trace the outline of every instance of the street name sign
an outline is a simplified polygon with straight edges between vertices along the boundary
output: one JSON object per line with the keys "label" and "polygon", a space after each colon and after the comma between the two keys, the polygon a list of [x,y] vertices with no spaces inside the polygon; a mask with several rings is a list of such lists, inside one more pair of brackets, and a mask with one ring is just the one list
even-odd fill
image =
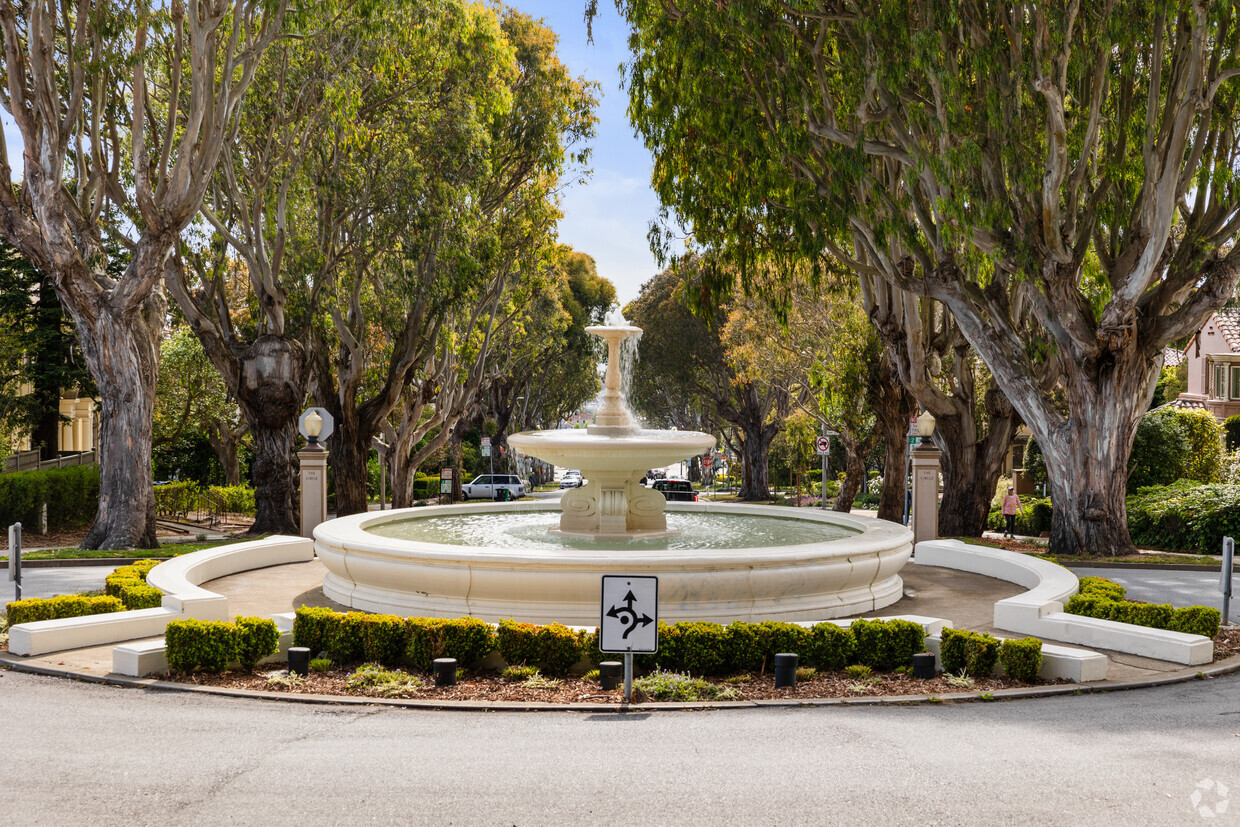
{"label": "street name sign", "polygon": [[658,595],[658,578],[653,576],[634,576],[608,575],[602,577],[599,646],[601,653],[654,653],[658,651],[657,617]]}

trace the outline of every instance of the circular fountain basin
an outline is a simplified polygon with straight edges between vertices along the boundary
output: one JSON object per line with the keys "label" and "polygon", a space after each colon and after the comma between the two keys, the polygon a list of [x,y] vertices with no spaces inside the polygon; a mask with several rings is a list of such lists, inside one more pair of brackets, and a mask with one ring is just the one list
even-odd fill
{"label": "circular fountain basin", "polygon": [[[891,605],[903,595],[899,572],[912,554],[912,532],[902,526],[868,517],[770,506],[703,503],[667,503],[670,524],[682,518],[695,525],[678,536],[653,540],[623,541],[605,538],[583,542],[541,534],[559,519],[557,502],[533,502],[426,507],[348,516],[320,524],[314,531],[316,552],[328,570],[322,588],[329,599],[360,610],[410,616],[504,618],[527,622],[597,626],[602,575],[658,575],[661,619],[714,621],[819,620],[858,614]],[[529,515],[533,523],[495,531],[485,523],[509,516]],[[768,545],[733,540],[740,530],[751,532],[775,531]],[[697,530],[723,536],[708,538],[713,548],[699,548],[692,540]],[[465,522],[461,533],[434,525],[440,517]],[[381,535],[402,532],[413,520],[413,540]],[[484,545],[473,533],[473,521],[489,534]]]}

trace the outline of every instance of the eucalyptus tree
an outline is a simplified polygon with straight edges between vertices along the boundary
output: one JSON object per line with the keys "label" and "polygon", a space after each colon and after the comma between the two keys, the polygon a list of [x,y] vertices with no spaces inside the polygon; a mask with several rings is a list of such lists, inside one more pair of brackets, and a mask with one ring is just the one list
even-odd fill
{"label": "eucalyptus tree", "polygon": [[[231,125],[265,49],[279,33],[287,0],[195,0],[171,3],[31,0],[0,5],[4,71],[0,98],[23,142],[20,186],[13,178],[6,139],[0,131],[0,234],[50,278],[72,320],[101,399],[100,500],[96,518],[82,544],[84,548],[156,547],[154,494],[151,484],[151,417],[165,302],[158,286],[165,259],[198,209]],[[110,273],[109,239],[120,244],[128,261],[122,273]]]}
{"label": "eucalyptus tree", "polygon": [[[635,55],[629,69],[631,113],[656,155],[655,180],[663,199],[700,234],[720,242],[752,235],[751,222],[794,237],[808,250],[830,249],[859,272],[943,304],[1045,452],[1055,507],[1050,546],[1060,553],[1115,554],[1131,550],[1124,500],[1125,469],[1136,425],[1154,390],[1165,345],[1195,330],[1233,291],[1240,276],[1239,219],[1236,209],[1237,22],[1235,5],[1194,0],[1092,4],[1072,0],[986,5],[950,0],[916,4],[814,0],[794,6],[774,0],[711,1],[622,0]],[[1058,374],[1069,407],[1064,414],[1046,387],[1047,372]],[[1029,337],[1026,319],[1044,333]]]}
{"label": "eucalyptus tree", "polygon": [[791,407],[790,390],[766,376],[740,376],[728,360],[722,335],[730,308],[718,306],[708,315],[691,311],[685,294],[694,291],[697,278],[705,268],[701,259],[686,259],[676,268],[668,268],[643,285],[640,296],[623,309],[627,319],[644,329],[638,348],[638,360],[633,377],[633,400],[646,416],[685,416],[686,419],[660,420],[658,424],[702,423],[698,427],[711,431],[718,422],[732,429],[742,461],[742,479],[739,495],[744,500],[769,499],[769,449]]}
{"label": "eucalyptus tree", "polygon": [[[832,290],[807,278],[809,268],[801,262],[774,309],[770,301],[751,297],[733,299],[735,306],[723,331],[726,357],[740,377],[774,382],[784,388],[795,406],[821,426],[836,431],[845,456],[845,475],[833,508],[843,512],[849,511],[866,477],[866,458],[881,441],[884,448],[883,484],[879,504],[879,518],[897,521],[902,519],[907,448],[906,429],[916,404],[898,380],[891,358],[860,305],[856,285],[837,285]],[[780,271],[768,264],[761,268],[766,275]]]}
{"label": "eucalyptus tree", "polygon": [[[354,266],[338,268],[327,290],[336,297],[328,308],[338,342],[334,364],[316,360],[319,399],[338,416],[333,451],[338,513],[345,514],[366,509],[365,469],[372,438],[395,409],[407,384],[428,381],[444,387],[442,363],[464,369],[463,393],[456,387],[434,397],[435,410],[447,417],[464,414],[504,369],[495,360],[506,360],[521,347],[512,339],[541,336],[539,331],[523,324],[529,308],[545,301],[555,285],[545,271],[560,213],[555,199],[565,173],[588,158],[583,144],[594,134],[594,85],[572,76],[555,54],[555,34],[540,22],[509,9],[498,15],[476,7],[476,31],[463,45],[456,63],[441,68],[425,98],[407,85],[392,100],[391,116],[368,128],[376,143],[361,167],[368,176],[387,166],[382,159],[397,157],[387,189],[406,195],[374,210],[365,232],[376,235],[344,260]],[[366,348],[363,338],[381,307],[388,312],[388,353]],[[395,242],[417,259],[385,272],[380,250]],[[470,341],[471,362],[460,361],[460,347],[442,352],[444,331],[457,342]],[[369,312],[364,296],[372,290],[378,300]],[[409,123],[410,112],[419,112],[419,123]]]}

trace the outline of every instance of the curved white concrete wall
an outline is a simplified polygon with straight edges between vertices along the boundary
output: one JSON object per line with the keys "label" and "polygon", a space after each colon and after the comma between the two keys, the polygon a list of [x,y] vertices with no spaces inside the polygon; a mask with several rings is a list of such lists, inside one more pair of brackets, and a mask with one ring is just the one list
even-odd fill
{"label": "curved white concrete wall", "polygon": [[668,511],[751,514],[834,524],[862,532],[857,536],[834,541],[783,547],[695,551],[642,549],[633,551],[517,550],[443,545],[385,538],[365,530],[378,524],[411,518],[480,513],[503,510],[559,512],[556,503],[527,502],[419,508],[349,516],[324,523],[315,529],[315,550],[329,572],[323,583],[326,595],[339,603],[368,611],[443,617],[473,616],[488,620],[507,618],[531,622],[598,625],[601,576],[608,574],[657,575],[660,579],[660,618],[666,620],[820,620],[870,611],[895,603],[903,592],[898,573],[911,554],[911,532],[897,524],[858,516],[766,506],[701,503],[668,503]]}

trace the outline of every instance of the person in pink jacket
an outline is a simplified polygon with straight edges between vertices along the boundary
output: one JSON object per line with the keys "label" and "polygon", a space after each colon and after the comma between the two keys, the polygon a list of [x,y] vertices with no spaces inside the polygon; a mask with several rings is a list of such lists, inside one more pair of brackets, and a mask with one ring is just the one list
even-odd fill
{"label": "person in pink jacket", "polygon": [[1002,512],[1006,525],[1004,539],[1014,538],[1015,520],[1016,515],[1023,512],[1023,508],[1019,498],[1015,492],[1014,487],[1009,486],[1002,503]]}

